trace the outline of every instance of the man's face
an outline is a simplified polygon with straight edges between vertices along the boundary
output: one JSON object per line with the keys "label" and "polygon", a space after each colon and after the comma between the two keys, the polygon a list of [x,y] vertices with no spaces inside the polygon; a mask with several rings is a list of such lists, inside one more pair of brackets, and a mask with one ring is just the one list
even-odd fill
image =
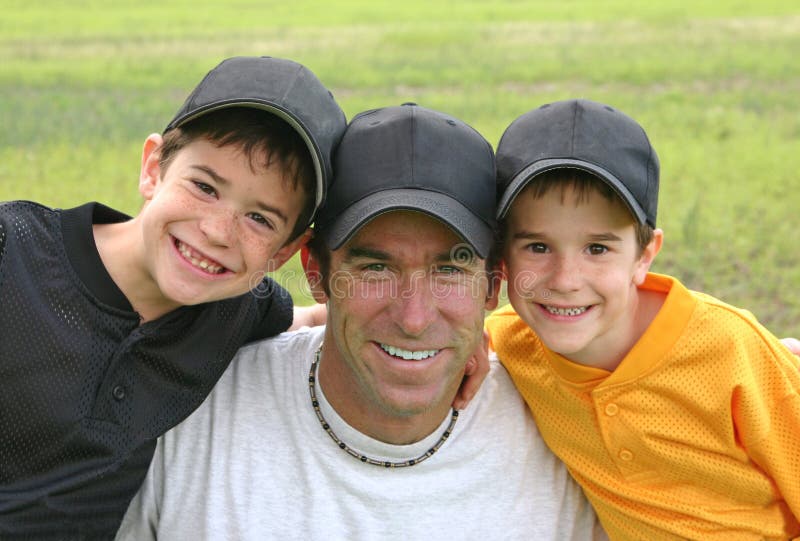
{"label": "man's face", "polygon": [[213,301],[242,294],[256,286],[268,265],[276,268],[296,250],[297,245],[286,243],[304,203],[304,193],[285,181],[282,168],[277,164],[264,168],[253,163],[237,146],[219,147],[201,138],[186,146],[176,154],[165,171],[159,167],[157,149],[145,160],[139,189],[146,201],[139,218],[142,224],[144,275],[164,297],[164,302],[179,305]]}
{"label": "man's face", "polygon": [[497,300],[490,289],[484,260],[473,257],[473,252],[453,231],[439,221],[417,212],[393,211],[372,219],[348,243],[331,253],[330,268],[327,278],[328,326],[322,368],[328,377],[324,389],[335,390],[336,401],[332,401],[341,415],[351,417],[345,409],[375,418],[396,419],[432,415],[439,424],[462,379],[465,363],[481,339],[485,309],[493,308]]}

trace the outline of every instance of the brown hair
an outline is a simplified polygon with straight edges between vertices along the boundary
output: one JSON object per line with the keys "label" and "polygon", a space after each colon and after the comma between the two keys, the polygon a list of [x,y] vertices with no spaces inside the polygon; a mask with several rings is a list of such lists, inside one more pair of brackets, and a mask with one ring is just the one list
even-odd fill
{"label": "brown hair", "polygon": [[[605,182],[596,176],[586,171],[573,168],[561,168],[545,172],[531,180],[525,190],[530,189],[530,196],[537,200],[553,189],[560,189],[562,203],[567,189],[573,189],[578,203],[586,202],[591,193],[597,193],[609,201],[616,200],[628,209],[621,197]],[[648,224],[639,222],[631,212],[631,217],[635,223],[636,240],[640,255],[653,238],[654,229]],[[505,220],[500,225],[501,232],[506,230],[506,224]]]}
{"label": "brown hair", "polygon": [[276,163],[283,167],[284,182],[290,182],[293,190],[302,190],[305,202],[288,240],[294,240],[305,231],[313,214],[316,191],[316,175],[310,152],[301,136],[289,124],[269,112],[249,107],[230,107],[206,114],[164,134],[159,157],[159,164],[163,174],[176,154],[195,140],[206,139],[218,147],[231,145],[239,147],[248,158],[252,169],[260,167],[266,168]]}

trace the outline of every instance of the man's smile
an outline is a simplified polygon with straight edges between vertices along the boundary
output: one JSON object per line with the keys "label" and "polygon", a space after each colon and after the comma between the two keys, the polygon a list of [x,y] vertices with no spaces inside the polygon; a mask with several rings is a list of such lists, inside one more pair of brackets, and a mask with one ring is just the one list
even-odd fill
{"label": "man's smile", "polygon": [[440,350],[418,350],[414,351],[408,350],[382,343],[379,343],[380,347],[386,352],[391,355],[406,360],[422,360],[434,356],[439,353]]}

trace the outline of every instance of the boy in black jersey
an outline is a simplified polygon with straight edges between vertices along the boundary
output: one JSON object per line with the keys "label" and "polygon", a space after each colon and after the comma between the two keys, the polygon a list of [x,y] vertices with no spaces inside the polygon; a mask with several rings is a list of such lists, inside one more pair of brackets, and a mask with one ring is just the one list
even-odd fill
{"label": "boy in black jersey", "polygon": [[292,323],[292,304],[287,292],[263,275],[284,263],[306,239],[308,227],[330,181],[330,156],[345,128],[345,116],[328,91],[307,68],[287,60],[265,57],[236,57],[221,62],[197,86],[162,135],[149,135],[144,145],[139,186],[145,204],[133,219],[95,202],[70,210],[55,210],[30,202],[0,203],[0,485],[0,539],[104,539],[113,537],[129,502],[146,473],[158,437],[192,412],[203,400],[238,349],[245,341],[277,334]]}

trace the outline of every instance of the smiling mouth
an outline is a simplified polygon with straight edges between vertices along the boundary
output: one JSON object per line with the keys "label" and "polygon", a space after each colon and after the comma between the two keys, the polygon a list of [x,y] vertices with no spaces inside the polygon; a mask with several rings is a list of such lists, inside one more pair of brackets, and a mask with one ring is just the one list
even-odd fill
{"label": "smiling mouth", "polygon": [[440,350],[419,350],[415,351],[407,350],[386,344],[381,343],[380,346],[384,351],[393,356],[405,360],[423,360],[434,356],[439,353]]}
{"label": "smiling mouth", "polygon": [[552,315],[573,317],[578,316],[586,312],[589,308],[588,306],[580,307],[574,307],[566,308],[544,305],[540,305]]}
{"label": "smiling mouth", "polygon": [[223,274],[227,269],[214,260],[207,258],[200,253],[194,250],[186,244],[175,238],[175,245],[180,254],[183,256],[185,260],[195,267],[211,274]]}

